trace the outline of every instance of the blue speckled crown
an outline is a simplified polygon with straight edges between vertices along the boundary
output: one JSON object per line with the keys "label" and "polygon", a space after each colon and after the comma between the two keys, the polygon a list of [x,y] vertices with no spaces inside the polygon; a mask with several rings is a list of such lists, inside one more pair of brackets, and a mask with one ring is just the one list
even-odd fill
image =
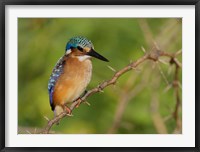
{"label": "blue speckled crown", "polygon": [[85,47],[94,48],[94,47],[91,41],[86,38],[82,36],[75,36],[77,37],[72,37],[69,41],[66,46],[66,50],[68,50],[72,47],[77,48],[75,47],[79,46],[83,48]]}

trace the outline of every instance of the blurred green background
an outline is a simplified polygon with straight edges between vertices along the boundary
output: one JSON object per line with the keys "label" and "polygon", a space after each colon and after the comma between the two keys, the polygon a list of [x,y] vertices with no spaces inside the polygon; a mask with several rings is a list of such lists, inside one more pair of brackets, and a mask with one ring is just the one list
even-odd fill
{"label": "blurred green background", "polygon": [[[114,73],[108,66],[118,70],[124,67],[128,64],[144,55],[144,48],[147,52],[152,49],[155,43],[164,51],[174,53],[182,49],[182,20],[174,18],[76,18],[19,18],[18,21],[18,133],[37,133],[46,126],[47,121],[44,117],[51,119],[54,117],[50,107],[47,86],[50,75],[58,59],[64,54],[67,41],[74,36],[85,36],[93,42],[95,50],[110,60],[109,64],[93,58],[93,73],[91,82],[86,90],[91,89],[103,81],[111,78]],[[79,134],[83,133],[102,134],[106,133],[133,134],[176,133],[178,128],[181,133],[181,127],[177,128],[177,123],[172,115],[175,108],[176,100],[174,94],[174,89],[169,87],[174,78],[174,66],[170,66],[168,58],[163,57],[162,62],[156,63],[151,61],[147,61],[138,67],[120,77],[116,85],[105,88],[104,92],[92,95],[86,100],[92,105],[81,104],[78,108],[73,111],[73,117],[67,117],[61,120],[60,125],[56,125],[51,129],[52,133],[67,133]],[[180,70],[179,77],[180,82],[182,82],[182,73]],[[177,59],[181,62],[182,58],[180,53]],[[179,117],[181,123],[181,107],[180,105]]]}

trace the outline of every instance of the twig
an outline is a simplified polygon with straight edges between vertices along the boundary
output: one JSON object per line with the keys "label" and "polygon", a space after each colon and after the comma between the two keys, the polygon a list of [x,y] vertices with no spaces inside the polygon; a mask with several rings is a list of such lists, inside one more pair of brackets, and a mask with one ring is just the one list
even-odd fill
{"label": "twig", "polygon": [[139,22],[140,27],[144,34],[143,33],[146,42],[148,45],[148,47],[151,47],[153,39],[154,39],[153,36],[153,34],[146,19],[140,19],[138,20]]}
{"label": "twig", "polygon": [[169,83],[166,77],[159,64],[156,62],[160,73],[164,80],[167,85],[169,85]]}
{"label": "twig", "polygon": [[[73,111],[76,106],[79,102],[81,103],[83,103],[86,99],[87,98],[93,94],[98,93],[96,92],[101,92],[102,90],[108,86],[113,85],[117,82],[118,78],[124,74],[125,73],[131,70],[136,68],[136,67],[142,63],[147,60],[151,60],[155,62],[158,61],[159,57],[164,56],[166,56],[170,58],[171,59],[170,62],[173,58],[173,62],[178,63],[178,60],[175,62],[174,54],[170,54],[166,52],[159,50],[154,50],[148,53],[147,53],[143,56],[134,62],[132,62],[120,70],[116,72],[115,73],[112,78],[108,80],[103,82],[96,87],[90,90],[82,97],[80,99],[73,102],[70,107],[71,111]],[[67,112],[64,112],[54,118],[52,120],[48,121],[48,123],[44,129],[41,133],[46,134],[48,134],[52,126],[60,121],[63,117],[67,116]],[[80,101],[81,99],[81,102]]]}
{"label": "twig", "polygon": [[181,104],[181,100],[179,94],[179,83],[178,76],[179,68],[180,68],[176,62],[174,62],[176,67],[175,68],[175,73],[173,85],[175,93],[176,100],[176,104],[175,109],[173,114],[174,118],[176,121],[176,127],[174,131],[174,133],[180,133],[182,129],[181,130],[182,126],[182,123],[180,118],[179,117],[179,109]]}
{"label": "twig", "polygon": [[160,114],[158,108],[159,110],[159,103],[156,93],[154,93],[154,95],[152,97],[151,106],[150,111],[151,109],[151,116],[153,121],[154,127],[155,125],[156,131],[160,134],[166,134],[168,133],[167,130],[165,123],[161,115]]}

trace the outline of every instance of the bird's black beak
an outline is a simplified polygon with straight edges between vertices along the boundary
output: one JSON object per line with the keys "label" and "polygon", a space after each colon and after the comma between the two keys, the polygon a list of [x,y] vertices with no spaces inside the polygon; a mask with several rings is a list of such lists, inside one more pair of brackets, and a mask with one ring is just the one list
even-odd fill
{"label": "bird's black beak", "polygon": [[93,57],[94,57],[103,61],[109,62],[110,61],[98,53],[93,49],[92,49],[86,54]]}

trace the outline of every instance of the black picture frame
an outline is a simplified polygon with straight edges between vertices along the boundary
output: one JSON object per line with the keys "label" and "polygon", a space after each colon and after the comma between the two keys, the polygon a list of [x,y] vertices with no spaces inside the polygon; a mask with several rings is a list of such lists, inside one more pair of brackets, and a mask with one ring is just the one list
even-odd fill
{"label": "black picture frame", "polygon": [[[113,1],[109,0],[69,0],[56,0],[58,1],[50,0],[1,0],[0,5],[1,14],[0,21],[0,31],[1,39],[0,37],[1,55],[0,53],[1,60],[1,64],[0,68],[1,74],[0,84],[1,88],[0,95],[1,99],[0,106],[0,122],[1,126],[0,131],[0,150],[3,151],[61,151],[142,151],[196,151],[200,151],[199,132],[200,125],[199,124],[199,120],[200,111],[198,90],[199,90],[198,74],[199,60],[198,60],[200,48],[200,42],[199,44],[200,38],[200,0],[122,0],[124,1],[117,0]],[[93,148],[89,147],[85,148],[81,147],[69,147],[63,148],[53,147],[31,147],[27,148],[23,147],[5,147],[5,138],[6,140],[5,133],[5,105],[6,99],[5,101],[6,88],[5,84],[6,78],[5,80],[6,75],[5,70],[5,62],[6,58],[5,53],[5,7],[8,5],[195,5],[195,56],[196,62],[195,60],[196,68],[195,66],[196,75],[197,79],[195,81],[196,85],[195,92],[197,95],[195,98],[195,147],[137,147],[127,147],[129,148],[121,147],[122,148],[112,147],[107,148],[105,147],[99,147]]]}

